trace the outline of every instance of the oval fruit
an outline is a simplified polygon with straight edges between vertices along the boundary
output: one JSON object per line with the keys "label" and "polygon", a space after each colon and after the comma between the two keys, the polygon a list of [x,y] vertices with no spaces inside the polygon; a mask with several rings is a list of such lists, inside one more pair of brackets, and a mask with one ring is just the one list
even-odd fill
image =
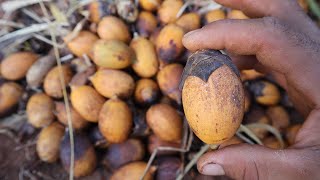
{"label": "oval fruit", "polygon": [[[75,129],[80,129],[84,128],[90,124],[76,111],[75,110],[71,105],[70,107],[70,112],[72,124],[72,127]],[[65,104],[61,102],[56,102],[55,105],[55,114],[60,123],[64,124],[67,128],[68,126],[68,120],[66,108],[65,109]]]}
{"label": "oval fruit", "polygon": [[157,137],[164,141],[173,142],[177,142],[181,140],[182,134],[182,120],[176,109],[175,109],[169,105],[165,104],[158,104],[151,106],[148,110],[146,116],[147,122],[149,126],[153,131]]}
{"label": "oval fruit", "polygon": [[261,78],[265,76],[265,74],[260,73],[253,69],[248,69],[250,70],[242,70],[241,73],[241,77],[242,81],[254,80],[257,79]]}
{"label": "oval fruit", "polygon": [[157,10],[157,9],[160,5],[162,1],[163,0],[139,0],[140,5],[142,8],[143,9],[147,11],[153,11]]}
{"label": "oval fruit", "polygon": [[[264,109],[258,106],[254,106],[245,116],[244,121],[248,124],[254,123],[265,124],[270,125],[271,124],[270,120],[266,114],[265,113]],[[261,128],[249,128],[258,138],[263,139],[269,134],[268,130]]]}
{"label": "oval fruit", "polygon": [[249,89],[253,94],[255,98],[256,102],[257,102],[260,104],[269,106],[272,105],[277,105],[280,100],[280,92],[276,85],[266,81],[255,81],[250,84]]}
{"label": "oval fruit", "polygon": [[93,1],[93,2],[89,4],[90,20],[95,23],[99,23],[100,21],[104,16],[116,14],[116,8],[114,3],[111,3],[107,1],[96,0],[98,1]]}
{"label": "oval fruit", "polygon": [[227,17],[229,19],[249,19],[249,17],[245,15],[242,11],[238,10],[232,10],[228,12]]}
{"label": "oval fruit", "polygon": [[214,10],[207,12],[204,18],[205,24],[208,24],[215,21],[225,19],[226,17],[225,12],[223,10],[219,9],[215,10]]}
{"label": "oval fruit", "polygon": [[[86,135],[79,133],[74,133],[74,145],[75,149],[74,160],[74,167],[73,171],[75,177],[80,177],[89,175],[95,170],[97,163],[97,159],[95,151],[93,146]],[[62,140],[60,147],[60,158],[63,166],[66,171],[69,172],[70,168],[70,164],[71,160],[70,155],[71,150],[70,147],[70,137],[68,132],[66,132],[66,133]]]}
{"label": "oval fruit", "polygon": [[7,82],[1,85],[0,86],[0,117],[5,115],[13,108],[19,103],[19,101],[23,94],[23,89],[19,84],[12,82]]}
{"label": "oval fruit", "polygon": [[163,60],[167,62],[171,62],[175,60],[179,57],[183,50],[182,39],[184,35],[184,30],[180,27],[178,25],[172,24],[168,24],[170,25],[165,26],[160,32],[157,38],[157,42],[156,45],[158,56]]}
{"label": "oval fruit", "polygon": [[269,107],[266,111],[267,116],[269,117],[272,123],[272,126],[281,131],[285,130],[290,124],[290,118],[288,112],[281,106],[271,106],[273,107]]}
{"label": "oval fruit", "polygon": [[73,34],[72,33],[68,35],[64,38],[65,43],[66,43],[69,50],[74,54],[79,57],[81,57],[84,55],[90,55],[91,50],[94,44],[98,39],[98,37],[93,33],[89,31],[80,31],[78,35],[76,37],[72,38]]}
{"label": "oval fruit", "polygon": [[[46,76],[44,80],[43,87],[46,94],[54,98],[62,98],[63,96],[63,87],[61,86],[60,73],[59,66],[55,66],[57,67],[52,68]],[[71,68],[67,65],[62,65],[61,67],[61,71],[63,76],[64,82],[65,88],[71,80],[73,75]]]}
{"label": "oval fruit", "polygon": [[191,12],[189,13],[183,14],[176,22],[176,24],[183,28],[185,31],[186,32],[193,31],[191,30],[199,29],[201,24],[200,20],[200,16],[196,13],[195,12]]}
{"label": "oval fruit", "polygon": [[118,40],[127,43],[131,40],[131,36],[128,28],[126,24],[120,19],[114,16],[106,16],[99,22],[97,32],[100,38],[104,40]]}
{"label": "oval fruit", "polygon": [[163,94],[168,96],[179,104],[181,103],[181,92],[179,89],[179,85],[181,78],[181,77],[183,70],[183,66],[179,64],[170,64],[161,69],[157,75],[157,81],[160,88]]}
{"label": "oval fruit", "polygon": [[129,67],[134,60],[135,60],[135,56],[133,51],[129,46],[122,42],[118,40],[99,40],[94,44],[92,52],[92,57],[95,64],[101,67],[109,68],[114,69],[121,69]]}
{"label": "oval fruit", "polygon": [[39,57],[35,54],[31,52],[18,52],[10,55],[4,59],[3,60],[1,63],[1,74],[3,78],[10,80],[18,80],[23,78],[26,76],[27,72],[32,65],[38,58]]}
{"label": "oval fruit", "polygon": [[220,144],[228,140],[233,137],[240,125],[244,114],[244,92],[239,72],[236,67],[232,62],[230,58],[217,51],[211,50],[200,50],[191,55],[185,68],[181,84],[182,90],[182,100],[185,114],[189,124],[195,134],[204,142],[208,144]]}
{"label": "oval fruit", "polygon": [[100,110],[104,104],[105,100],[95,89],[89,86],[79,86],[73,87],[74,86],[71,87],[72,91],[70,97],[72,105],[77,112],[86,120],[92,122],[98,122],[98,118]]}
{"label": "oval fruit", "polygon": [[136,102],[142,105],[146,105],[154,103],[158,98],[159,96],[159,88],[157,84],[153,80],[149,79],[140,79],[137,83],[136,89],[135,90],[134,97]]}
{"label": "oval fruit", "polygon": [[140,36],[145,37],[149,37],[152,33],[157,27],[158,22],[157,21],[156,17],[151,13],[146,11],[141,11],[139,15],[136,24],[137,29]]}
{"label": "oval fruit", "polygon": [[159,159],[159,165],[157,168],[157,172],[156,179],[161,180],[172,180],[177,178],[177,175],[182,165],[181,161],[179,158],[175,157],[163,157]]}
{"label": "oval fruit", "polygon": [[40,159],[45,162],[49,162],[51,163],[57,161],[58,157],[59,157],[60,143],[64,135],[64,127],[60,124],[57,122],[53,123],[47,127],[43,128],[39,134],[36,146],[37,153]]}
{"label": "oval fruit", "polygon": [[140,37],[139,37],[132,40],[130,46],[134,51],[136,55],[136,62],[135,60],[132,66],[133,70],[141,77],[148,78],[153,76],[157,73],[159,64],[157,58],[156,51],[154,45],[148,40],[144,38]]}
{"label": "oval fruit", "polygon": [[99,114],[99,128],[104,137],[106,138],[108,142],[113,143],[120,143],[125,141],[128,137],[132,129],[133,120],[132,119],[132,113],[130,109],[126,103],[120,100],[115,98],[116,99],[109,99],[103,106]]}
{"label": "oval fruit", "polygon": [[40,128],[40,127],[44,127],[50,124],[55,118],[53,111],[54,111],[55,107],[53,100],[50,97],[43,93],[40,93],[32,95],[27,104],[27,106],[26,110],[28,118],[28,122],[35,127]]}
{"label": "oval fruit", "polygon": [[[111,177],[110,180],[139,180],[143,174],[144,171],[147,166],[147,163],[140,161],[136,161],[138,162],[133,162],[121,167],[116,171],[114,173]],[[151,167],[144,177],[144,180],[152,180],[153,178],[153,174],[155,170],[155,168],[153,167]]]}
{"label": "oval fruit", "polygon": [[141,141],[136,139],[131,139],[119,144],[111,144],[108,148],[107,152],[105,155],[104,161],[107,165],[107,166],[113,168],[111,169],[116,169],[124,165],[134,161],[138,161],[142,160],[145,154],[145,152],[144,147]]}
{"label": "oval fruit", "polygon": [[96,90],[102,95],[108,98],[115,96],[122,98],[128,98],[132,95],[135,86],[133,78],[128,74],[124,72],[119,70],[105,69],[99,69],[90,79],[91,81]]}
{"label": "oval fruit", "polygon": [[164,24],[172,23],[176,21],[177,19],[177,15],[179,11],[183,5],[183,1],[181,0],[164,0],[159,9],[158,10],[158,16],[161,22]]}

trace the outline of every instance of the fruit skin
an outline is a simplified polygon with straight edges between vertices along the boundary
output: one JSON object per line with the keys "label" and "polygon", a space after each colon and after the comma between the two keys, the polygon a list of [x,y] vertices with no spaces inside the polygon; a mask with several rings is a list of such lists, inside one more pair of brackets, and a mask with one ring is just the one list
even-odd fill
{"label": "fruit skin", "polygon": [[133,122],[132,117],[132,113],[130,109],[126,103],[116,98],[112,98],[114,99],[109,99],[103,106],[99,114],[99,128],[102,134],[107,140],[108,142],[113,143],[119,143],[123,142],[128,139],[130,133],[131,133]]}
{"label": "fruit skin", "polygon": [[263,142],[264,146],[265,146],[272,149],[281,149],[281,146],[279,141],[274,137],[268,137],[264,139],[263,138]]}
{"label": "fruit skin", "polygon": [[86,70],[79,72],[73,76],[69,84],[71,86],[80,86],[85,85],[89,83],[89,77],[90,77],[96,72],[96,68],[93,66],[89,67]]}
{"label": "fruit skin", "polygon": [[159,95],[159,88],[157,84],[157,83],[150,79],[140,79],[137,83],[135,91],[134,96],[136,102],[142,105],[148,105],[153,103],[158,99]]}
{"label": "fruit skin", "polygon": [[205,24],[208,24],[215,21],[225,19],[226,17],[225,12],[223,10],[219,9],[210,11],[208,13],[207,12],[204,18]]}
{"label": "fruit skin", "polygon": [[132,40],[130,46],[134,51],[136,55],[136,60],[132,65],[133,70],[141,77],[145,78],[149,78],[153,76],[157,73],[159,65],[155,48],[151,41],[148,40],[142,37],[139,37]]}
{"label": "fruit skin", "polygon": [[72,36],[72,34],[67,35],[64,39],[64,40],[66,43],[69,50],[74,54],[79,57],[82,57],[84,54],[89,55],[91,55],[90,54],[92,47],[94,44],[99,38],[93,33],[89,31],[80,31],[78,35],[74,38],[71,41],[70,39]]}
{"label": "fruit skin", "polygon": [[[74,175],[75,177],[79,177],[86,176],[90,174],[95,170],[97,163],[97,159],[96,154],[94,148],[85,134],[79,133],[74,133],[74,143],[75,151],[74,171]],[[69,172],[70,166],[70,139],[69,132],[66,132],[65,136],[64,136],[60,145],[60,158],[63,166],[66,171]]]}
{"label": "fruit skin", "polygon": [[[44,80],[43,87],[46,94],[54,98],[62,98],[63,96],[63,90],[61,84],[59,66],[56,66],[49,71]],[[73,75],[73,73],[71,69],[68,65],[63,65],[61,66],[61,70],[64,80],[64,84],[66,87],[71,80]]]}
{"label": "fruit skin", "polygon": [[161,139],[161,140],[171,142],[178,142],[181,140],[182,136],[182,128],[183,130],[182,120],[176,109],[175,109],[169,105],[165,104],[158,104],[151,106],[148,110],[146,116],[147,122],[149,126],[153,131],[155,135]]}
{"label": "fruit skin", "polygon": [[[138,162],[133,162],[121,167],[116,171],[114,173],[111,177],[110,180],[139,180],[143,173],[147,165],[147,163],[140,161],[136,161]],[[154,166],[153,168],[152,166],[144,178],[144,180],[152,180],[153,178],[153,173],[155,170]]]}
{"label": "fruit skin", "polygon": [[[151,155],[155,149],[159,147],[165,147],[180,148],[181,146],[181,142],[169,142],[163,141],[156,136],[156,135],[153,134],[149,136],[148,141],[148,150]],[[159,151],[158,150],[157,155],[169,155],[176,154],[179,152],[171,151]]]}
{"label": "fruit skin", "polygon": [[214,50],[201,50],[194,53],[189,59],[184,71],[181,84],[182,90],[182,100],[185,114],[189,124],[195,134],[204,142],[208,144],[220,144],[228,140],[233,137],[240,125],[244,114],[244,90],[240,78],[240,74],[236,67],[232,62],[230,58]]}
{"label": "fruit skin", "polygon": [[157,75],[157,81],[160,88],[163,94],[168,96],[179,104],[181,103],[181,92],[179,89],[179,84],[181,80],[181,76],[183,71],[183,66],[179,64],[170,64],[161,69]]}
{"label": "fruit skin", "polygon": [[[82,117],[81,116],[71,105],[70,108],[70,112],[72,124],[72,128],[75,129],[82,129],[89,125],[89,123]],[[65,106],[65,104],[61,102],[55,102],[55,114],[60,123],[64,124],[67,128],[68,127],[68,123],[67,112]]]}
{"label": "fruit skin", "polygon": [[159,9],[158,10],[158,16],[161,22],[164,24],[172,23],[176,21],[177,19],[177,14],[183,5],[183,1],[181,0],[164,0]]}
{"label": "fruit skin", "polygon": [[250,92],[246,89],[245,90],[245,112],[249,112],[251,105],[251,96]]}
{"label": "fruit skin", "polygon": [[12,82],[7,82],[0,85],[0,117],[7,115],[7,114],[11,112],[9,111],[13,108],[19,103],[19,101],[23,94],[23,89],[19,84]]}
{"label": "fruit skin", "polygon": [[114,69],[121,69],[129,67],[134,60],[135,60],[135,56],[133,50],[130,48],[124,43],[118,40],[98,40],[94,45],[92,51],[92,57],[95,64],[101,67],[109,68]]}
{"label": "fruit skin", "polygon": [[138,161],[142,160],[145,154],[144,146],[143,145],[141,141],[136,139],[131,139],[119,144],[111,144],[108,148],[107,152],[104,159],[104,163],[108,166],[106,167],[111,167],[112,169],[116,169],[124,165],[134,161]]}
{"label": "fruit skin", "polygon": [[161,30],[157,38],[156,47],[159,58],[165,61],[166,62],[171,62],[177,59],[184,49],[184,48],[182,44],[182,39],[184,35],[184,31],[180,26],[173,24],[168,24]]}
{"label": "fruit skin", "polygon": [[237,136],[233,136],[232,138],[227,141],[226,141],[219,146],[219,149],[232,145],[235,145],[243,143],[243,141],[239,138]]}
{"label": "fruit skin", "polygon": [[19,80],[25,77],[27,73],[27,72],[32,65],[38,58],[39,57],[35,54],[31,52],[18,52],[10,55],[1,61],[1,74],[3,78],[10,80]]}
{"label": "fruit skin", "polygon": [[90,79],[91,81],[96,90],[102,95],[108,98],[115,96],[122,98],[129,98],[132,94],[134,90],[135,86],[133,78],[128,74],[124,72],[119,70],[105,69],[99,69]]}
{"label": "fruit skin", "polygon": [[175,157],[164,157],[159,159],[159,164],[157,168],[157,172],[156,177],[157,180],[175,180],[177,176],[179,170],[182,164],[180,159]]}
{"label": "fruit skin", "polygon": [[158,9],[158,8],[161,4],[162,0],[139,0],[139,3],[142,8],[143,9],[147,11],[154,11]]}
{"label": "fruit skin", "polygon": [[55,57],[53,55],[49,54],[49,55],[39,58],[36,62],[32,64],[32,65],[29,69],[26,75],[26,79],[29,86],[35,88],[40,86],[44,79],[47,74],[50,70],[56,63]]}
{"label": "fruit skin", "polygon": [[228,12],[227,17],[229,19],[249,19],[249,17],[245,15],[242,11],[238,10],[230,10],[232,11]]}
{"label": "fruit skin", "polygon": [[38,128],[44,127],[50,124],[55,118],[53,111],[54,111],[55,107],[53,100],[50,97],[43,93],[40,93],[32,95],[27,104],[26,110],[28,118],[28,122],[35,127]]}
{"label": "fruit skin", "polygon": [[182,15],[176,22],[176,24],[183,28],[185,31],[186,32],[193,31],[191,30],[199,29],[201,24],[200,21],[200,17],[197,13],[193,12],[189,13],[187,13]]}
{"label": "fruit skin", "polygon": [[149,37],[152,33],[157,27],[158,22],[157,21],[156,17],[151,13],[146,11],[141,11],[139,15],[137,20],[136,25],[139,35],[143,37]]}
{"label": "fruit skin", "polygon": [[[247,124],[255,123],[264,124],[270,125],[271,123],[270,119],[269,118],[266,114],[263,108],[262,108],[258,106],[254,106],[245,116],[244,118],[244,122]],[[260,128],[250,128],[249,126],[249,128],[258,138],[263,139],[269,134],[268,130]]]}
{"label": "fruit skin", "polygon": [[120,1],[116,1],[115,4],[116,2],[117,13],[121,19],[125,20],[126,22],[131,23],[135,22],[137,18],[139,13],[138,9],[133,1],[129,0],[122,0]]}
{"label": "fruit skin", "polygon": [[127,43],[131,40],[131,35],[127,26],[121,19],[114,16],[106,16],[99,22],[97,32],[100,38],[104,40],[118,40]]}
{"label": "fruit skin", "polygon": [[297,124],[289,126],[286,130],[286,138],[289,144],[289,145],[293,145],[294,144],[297,133],[298,133],[302,126],[302,124]]}
{"label": "fruit skin", "polygon": [[281,131],[284,131],[290,124],[290,118],[288,112],[281,106],[271,106],[273,107],[269,107],[266,111],[267,116],[269,117],[272,123],[272,126]]}
{"label": "fruit skin", "polygon": [[253,94],[255,98],[255,99],[259,104],[264,105],[270,106],[271,105],[276,105],[280,100],[280,92],[278,88],[273,84],[269,82],[265,81],[261,80],[263,81],[256,81],[251,83],[249,87],[249,89]]}
{"label": "fruit skin", "polygon": [[90,20],[95,23],[99,23],[99,22],[104,16],[116,14],[116,8],[114,3],[111,3],[107,1],[99,0],[97,0],[89,4],[89,9],[88,7],[90,14]]}
{"label": "fruit skin", "polygon": [[255,80],[261,78],[265,76],[265,74],[260,73],[253,69],[248,69],[250,70],[242,70],[241,73],[241,77],[242,81]]}
{"label": "fruit skin", "polygon": [[57,161],[58,157],[59,157],[60,143],[64,135],[64,128],[60,123],[56,122],[55,122],[50,125],[42,129],[38,137],[37,143],[36,145],[36,149],[39,157],[42,161],[51,163]]}
{"label": "fruit skin", "polygon": [[95,89],[89,86],[75,86],[77,87],[71,86],[72,91],[70,97],[72,105],[77,112],[86,120],[90,122],[98,122],[98,118],[100,110],[104,104],[105,100]]}

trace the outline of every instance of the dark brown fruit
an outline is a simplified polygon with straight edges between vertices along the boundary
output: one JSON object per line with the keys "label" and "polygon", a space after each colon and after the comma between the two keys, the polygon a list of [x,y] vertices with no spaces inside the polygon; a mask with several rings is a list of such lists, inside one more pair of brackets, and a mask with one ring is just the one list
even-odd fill
{"label": "dark brown fruit", "polygon": [[181,140],[182,136],[182,120],[176,109],[175,109],[169,105],[165,104],[157,104],[152,106],[148,109],[146,117],[148,125],[159,138],[164,141],[173,142],[178,142]]}
{"label": "dark brown fruit", "polygon": [[135,101],[142,105],[148,105],[153,103],[158,99],[159,95],[159,88],[157,84],[157,83],[150,79],[140,79],[137,83],[134,95]]}
{"label": "dark brown fruit", "polygon": [[139,15],[137,20],[136,25],[139,35],[143,37],[149,37],[156,28],[158,23],[156,18],[152,13],[145,11],[141,11]]}
{"label": "dark brown fruit", "polygon": [[37,93],[39,94],[35,94],[29,99],[26,110],[28,117],[28,122],[35,127],[40,128],[40,127],[44,127],[50,124],[55,118],[53,111],[54,111],[55,107],[53,100],[50,97],[43,93]]}
{"label": "dark brown fruit", "polygon": [[[72,124],[72,127],[75,129],[80,129],[85,128],[89,123],[74,109],[71,105],[70,110],[70,112]],[[55,114],[60,123],[64,124],[67,128],[68,127],[68,123],[67,112],[65,106],[65,104],[61,102],[56,102],[55,105]]]}
{"label": "dark brown fruit", "polygon": [[71,86],[78,86],[87,85],[90,81],[89,82],[89,77],[90,77],[96,72],[96,68],[93,66],[90,67],[83,71],[79,72],[73,76],[69,84]]}
{"label": "dark brown fruit", "polygon": [[211,50],[200,50],[190,56],[184,71],[181,84],[182,90],[182,100],[185,114],[189,124],[195,134],[203,141],[208,144],[220,144],[228,140],[233,137],[240,125],[244,114],[244,90],[240,78],[240,74],[236,67],[232,62],[230,58],[217,51]]}
{"label": "dark brown fruit", "polygon": [[[79,133],[74,133],[74,140],[75,154],[74,171],[74,175],[75,177],[79,177],[86,176],[90,174],[95,170],[97,163],[97,159],[96,154],[94,148],[90,142],[86,135]],[[71,160],[70,155],[71,150],[70,147],[70,137],[68,132],[66,132],[65,136],[64,136],[60,146],[60,158],[63,166],[66,171],[69,172],[70,168],[70,164]]]}
{"label": "dark brown fruit", "polygon": [[[270,125],[271,123],[270,119],[267,116],[262,108],[258,107],[254,107],[245,115],[244,120],[247,123],[245,124],[256,123],[266,124]],[[251,130],[253,131],[255,135],[261,139],[265,138],[268,134],[268,132],[266,129],[258,128],[252,128]]]}
{"label": "dark brown fruit", "polygon": [[[154,135],[150,135],[148,139],[148,150],[151,155],[155,150],[156,148],[161,147],[166,147],[179,148],[181,147],[181,143],[179,142],[169,142],[163,141],[155,135],[153,134]],[[158,150],[157,155],[168,155],[177,154],[177,152],[173,151],[159,151]]]}
{"label": "dark brown fruit", "polygon": [[60,124],[57,122],[55,122],[50,125],[49,126],[42,129],[38,137],[36,149],[39,157],[42,161],[49,162],[51,163],[57,161],[58,157],[59,157],[60,143],[63,137],[64,133],[64,127]]}
{"label": "dark brown fruit", "polygon": [[119,144],[111,144],[108,148],[107,152],[104,159],[104,162],[107,166],[113,168],[111,169],[116,169],[124,165],[134,161],[138,161],[142,160],[145,154],[144,146],[143,146],[142,142],[136,139],[131,139]]}
{"label": "dark brown fruit", "polygon": [[180,159],[175,157],[164,157],[159,160],[159,165],[157,168],[157,172],[156,179],[159,180],[175,180],[177,177],[179,173],[177,172],[179,171],[182,164]]}

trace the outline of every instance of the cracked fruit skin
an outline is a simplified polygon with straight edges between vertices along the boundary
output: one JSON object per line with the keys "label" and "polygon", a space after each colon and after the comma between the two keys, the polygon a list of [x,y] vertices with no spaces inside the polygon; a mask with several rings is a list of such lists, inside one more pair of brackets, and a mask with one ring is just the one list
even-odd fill
{"label": "cracked fruit skin", "polygon": [[216,51],[210,50],[202,50],[195,53],[189,57],[188,63],[185,68],[182,79],[182,100],[185,114],[190,126],[196,135],[204,142],[208,144],[220,144],[228,140],[233,137],[240,125],[244,114],[244,90],[240,78],[239,73],[228,57]]}
{"label": "cracked fruit skin", "polygon": [[133,51],[129,46],[122,42],[118,40],[98,40],[94,45],[92,50],[92,54],[94,63],[100,67],[115,69],[121,69],[129,67],[135,58],[134,52]]}

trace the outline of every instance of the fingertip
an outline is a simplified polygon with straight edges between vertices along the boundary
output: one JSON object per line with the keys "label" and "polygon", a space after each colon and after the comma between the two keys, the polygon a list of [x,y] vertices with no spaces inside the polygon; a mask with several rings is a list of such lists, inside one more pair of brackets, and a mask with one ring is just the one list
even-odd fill
{"label": "fingertip", "polygon": [[194,49],[193,48],[193,44],[195,41],[194,42],[195,38],[195,36],[198,32],[199,34],[200,29],[196,29],[198,30],[191,31],[184,35],[183,39],[182,40],[183,45],[188,49],[191,50],[196,50]]}

